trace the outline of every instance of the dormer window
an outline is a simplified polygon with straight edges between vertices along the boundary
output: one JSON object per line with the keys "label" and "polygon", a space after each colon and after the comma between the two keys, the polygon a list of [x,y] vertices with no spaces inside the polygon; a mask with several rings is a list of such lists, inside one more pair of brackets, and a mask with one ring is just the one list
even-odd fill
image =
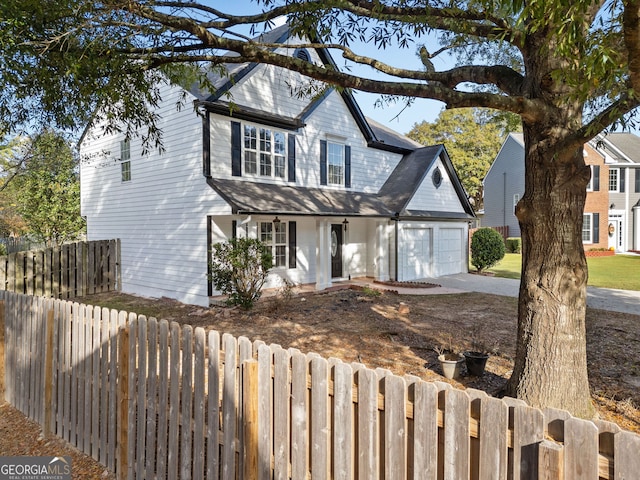
{"label": "dormer window", "polygon": [[311,62],[311,58],[309,52],[305,49],[297,49],[294,55],[297,58],[307,62]]}

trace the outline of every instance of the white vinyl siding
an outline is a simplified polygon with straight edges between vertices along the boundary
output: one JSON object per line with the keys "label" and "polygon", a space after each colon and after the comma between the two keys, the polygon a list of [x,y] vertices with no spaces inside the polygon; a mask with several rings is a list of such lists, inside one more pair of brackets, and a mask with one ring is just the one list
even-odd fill
{"label": "white vinyl siding", "polygon": [[[422,183],[408,204],[407,209],[419,211],[434,211],[463,213],[464,211],[452,182],[442,162],[439,158],[427,173]],[[442,178],[440,186],[436,187],[432,179],[432,175],[436,168],[439,168]]]}
{"label": "white vinyl siding", "polygon": [[181,100],[182,90],[161,85],[162,102],[158,112],[161,116],[159,126],[163,131],[164,152],[153,149],[146,155],[142,155],[141,139],[133,137],[130,143],[130,157],[136,161],[133,182],[123,184],[121,180],[120,140],[117,135],[104,135],[99,125],[85,134],[80,148],[82,157],[90,159],[81,163],[81,214],[87,218],[87,240],[121,238],[123,292],[154,297],[168,296],[187,303],[208,305],[207,284],[207,237],[206,216],[230,211],[230,207],[205,183],[202,174],[202,120],[188,108],[176,111],[175,104]]}

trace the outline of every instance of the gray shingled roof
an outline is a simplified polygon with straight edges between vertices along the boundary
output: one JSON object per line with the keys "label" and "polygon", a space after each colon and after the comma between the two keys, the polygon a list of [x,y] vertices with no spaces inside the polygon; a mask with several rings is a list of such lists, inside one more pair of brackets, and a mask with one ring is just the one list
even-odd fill
{"label": "gray shingled roof", "polygon": [[414,150],[423,146],[419,143],[383,125],[368,117],[365,117],[367,122],[376,136],[376,139],[382,143],[410,150]]}
{"label": "gray shingled roof", "polygon": [[[640,137],[631,133],[609,133],[603,138],[606,147],[607,141],[627,157],[626,159],[620,158],[618,159],[626,161],[629,160],[635,163],[640,163]],[[609,149],[609,153],[616,157],[617,155]]]}
{"label": "gray shingled roof", "polygon": [[240,179],[223,179],[211,178],[209,183],[227,202],[231,206],[234,213],[257,213],[311,215],[347,215],[378,216],[391,217],[394,213],[374,194],[338,190],[298,187],[286,185],[269,184],[252,182]]}
{"label": "gray shingled roof", "polygon": [[[473,211],[459,182],[443,146],[424,147],[404,156],[377,194],[320,188],[310,188],[285,185],[257,183],[241,179],[226,179],[210,178],[209,183],[227,202],[232,208],[233,213],[251,213],[307,215],[366,216],[372,217],[461,218],[469,219],[474,217]],[[457,214],[435,211],[408,211],[406,207],[425,177],[428,170],[438,158],[442,158],[444,165],[456,188],[458,195],[466,213]]]}

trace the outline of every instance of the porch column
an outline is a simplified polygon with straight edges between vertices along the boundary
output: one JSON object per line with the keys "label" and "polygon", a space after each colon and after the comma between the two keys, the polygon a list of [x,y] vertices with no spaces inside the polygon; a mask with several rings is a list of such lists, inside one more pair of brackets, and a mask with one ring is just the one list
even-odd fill
{"label": "porch column", "polygon": [[331,253],[330,248],[331,244],[330,239],[331,230],[329,221],[325,219],[316,221],[316,230],[317,234],[316,243],[316,290],[322,290],[331,286]]}
{"label": "porch column", "polygon": [[387,281],[390,279],[389,270],[390,266],[389,259],[390,261],[389,240],[389,228],[388,221],[376,221],[375,245],[376,251],[375,274],[375,279],[381,281]]}

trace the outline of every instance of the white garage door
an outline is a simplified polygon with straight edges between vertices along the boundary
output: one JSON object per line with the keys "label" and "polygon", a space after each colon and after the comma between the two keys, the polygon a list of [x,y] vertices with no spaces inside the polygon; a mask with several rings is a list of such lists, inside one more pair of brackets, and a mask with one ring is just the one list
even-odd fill
{"label": "white garage door", "polygon": [[404,228],[404,241],[402,247],[403,251],[400,274],[401,280],[408,281],[420,279],[428,277],[432,275],[431,267],[432,255],[432,228]]}
{"label": "white garage door", "polygon": [[463,229],[459,228],[441,228],[438,232],[438,244],[437,272],[438,276],[459,273],[463,272],[463,260],[462,241]]}

